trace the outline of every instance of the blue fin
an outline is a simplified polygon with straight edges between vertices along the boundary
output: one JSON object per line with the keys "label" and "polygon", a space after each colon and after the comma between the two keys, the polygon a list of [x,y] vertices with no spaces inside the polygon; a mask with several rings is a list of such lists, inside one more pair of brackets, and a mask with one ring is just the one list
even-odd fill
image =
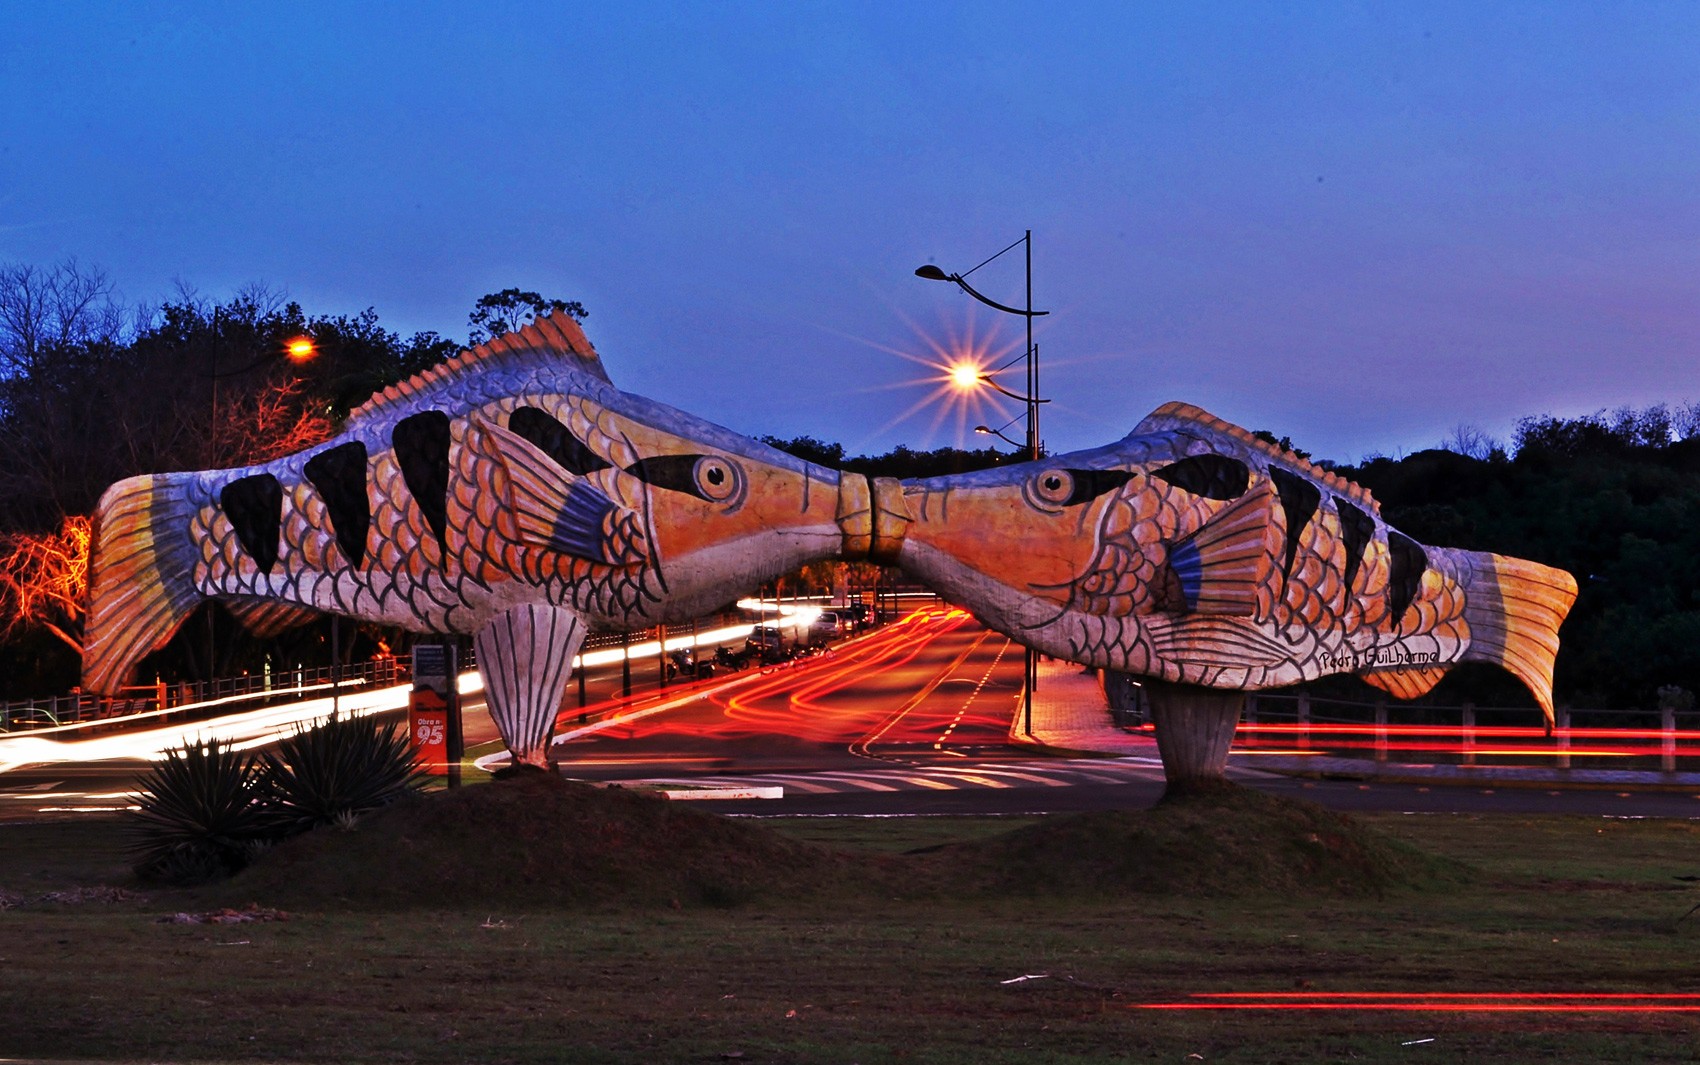
{"label": "blue fin", "polygon": [[1184,598],[1185,611],[1202,614],[1247,617],[1256,613],[1258,589],[1269,580],[1275,551],[1268,542],[1273,533],[1274,495],[1266,481],[1224,508],[1186,538],[1169,547],[1168,564],[1177,579]]}
{"label": "blue fin", "polygon": [[[504,467],[508,475],[509,500],[521,543],[608,565],[630,565],[631,531],[635,524],[630,510],[613,502],[589,481],[563,468],[538,446],[514,432],[486,420],[474,418],[473,446]],[[627,548],[623,551],[615,547],[616,538]]]}

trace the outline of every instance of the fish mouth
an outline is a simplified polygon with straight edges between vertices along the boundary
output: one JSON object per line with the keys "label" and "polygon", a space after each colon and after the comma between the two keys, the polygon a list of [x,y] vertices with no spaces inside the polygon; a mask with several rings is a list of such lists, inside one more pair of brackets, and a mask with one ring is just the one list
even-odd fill
{"label": "fish mouth", "polygon": [[888,564],[896,564],[905,544],[907,532],[914,519],[903,495],[901,482],[896,479],[841,471],[839,475],[839,491],[835,517],[842,538],[841,551],[843,558],[851,560],[868,560]]}

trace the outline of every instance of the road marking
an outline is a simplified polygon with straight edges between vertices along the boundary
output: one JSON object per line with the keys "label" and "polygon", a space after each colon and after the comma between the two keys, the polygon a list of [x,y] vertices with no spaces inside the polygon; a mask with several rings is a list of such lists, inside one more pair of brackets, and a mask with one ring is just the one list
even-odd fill
{"label": "road marking", "polygon": [[1159,783],[1162,779],[1160,760],[1131,757],[1080,762],[1022,764],[986,763],[963,766],[913,766],[870,769],[863,771],[828,771],[817,773],[786,773],[656,778],[621,782],[629,786],[648,785],[705,788],[755,788],[781,785],[787,793],[816,795],[867,792],[889,793],[906,791],[1005,790],[1036,787],[1053,788],[1092,784]]}
{"label": "road marking", "polygon": [[[1060,780],[1054,777],[1044,776],[1032,773],[990,769],[981,767],[976,770],[976,776],[981,776],[1001,778],[1011,778],[1049,787],[1068,786],[1071,782]],[[966,775],[951,770],[951,776],[961,776],[967,779],[975,779]]]}
{"label": "road marking", "polygon": [[868,749],[910,712],[918,706],[991,635],[991,630],[984,630],[972,643],[932,680],[871,731],[849,746],[850,753],[864,757],[875,758]]}
{"label": "road marking", "polygon": [[895,778],[919,788],[933,790],[958,790],[953,784],[923,776],[917,775],[913,776],[899,776]]}

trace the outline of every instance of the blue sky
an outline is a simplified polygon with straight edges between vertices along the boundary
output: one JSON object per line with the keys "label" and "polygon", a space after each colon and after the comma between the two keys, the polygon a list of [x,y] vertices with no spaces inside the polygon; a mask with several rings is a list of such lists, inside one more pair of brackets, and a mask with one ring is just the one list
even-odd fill
{"label": "blue sky", "polygon": [[[313,314],[376,310],[388,328],[463,336],[476,297],[512,285],[587,304],[587,330],[618,384],[747,433],[813,434],[861,451],[976,443],[972,425],[1017,417],[1017,408],[943,403],[924,382],[936,352],[976,344],[1018,357],[1020,325],[912,272],[924,261],[963,271],[1031,230],[1045,414],[1043,437],[1053,451],[1110,443],[1161,402],[1179,398],[1339,461],[1430,446],[1467,423],[1505,437],[1520,416],[1700,399],[1700,4],[921,3],[320,4],[0,3],[0,261],[50,265],[69,256],[107,269],[128,301],[160,301],[181,281],[218,298],[254,281],[285,291]],[[972,276],[989,296],[1022,300],[1020,248]]]}

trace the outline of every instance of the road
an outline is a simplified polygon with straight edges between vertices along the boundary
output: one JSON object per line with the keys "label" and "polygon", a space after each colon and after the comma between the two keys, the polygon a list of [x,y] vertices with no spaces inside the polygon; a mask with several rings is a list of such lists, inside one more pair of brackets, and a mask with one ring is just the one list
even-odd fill
{"label": "road", "polygon": [[917,612],[868,636],[840,644],[828,654],[801,659],[782,667],[750,670],[732,684],[713,683],[675,709],[577,735],[569,728],[552,752],[570,776],[588,779],[620,779],[680,772],[827,771],[994,756],[1007,757],[1007,729],[1020,681],[1020,655],[1008,639],[979,627],[960,611],[941,609]]}
{"label": "road", "polygon": [[[644,781],[703,789],[779,789],[780,799],[714,801],[705,808],[735,815],[1023,814],[1150,806],[1163,792],[1158,752],[1117,758],[1062,758],[1008,743],[1008,728],[1016,712],[1021,670],[1020,648],[955,610],[927,610],[793,666],[717,677],[705,684],[670,686],[664,710],[625,718],[609,727],[579,727],[575,690],[570,686],[554,752],[567,776],[596,781]],[[1242,783],[1341,809],[1363,811],[1549,813],[1693,818],[1700,815],[1696,796],[1649,790],[1572,790],[1363,784],[1349,781],[1305,781],[1248,770],[1229,771]],[[145,760],[124,758],[23,767],[0,773],[0,821],[122,807]],[[595,670],[587,686],[591,704],[619,694],[618,665]],[[487,717],[473,709],[468,716],[469,739],[494,735]],[[638,694],[656,689],[653,662],[633,673]]]}

